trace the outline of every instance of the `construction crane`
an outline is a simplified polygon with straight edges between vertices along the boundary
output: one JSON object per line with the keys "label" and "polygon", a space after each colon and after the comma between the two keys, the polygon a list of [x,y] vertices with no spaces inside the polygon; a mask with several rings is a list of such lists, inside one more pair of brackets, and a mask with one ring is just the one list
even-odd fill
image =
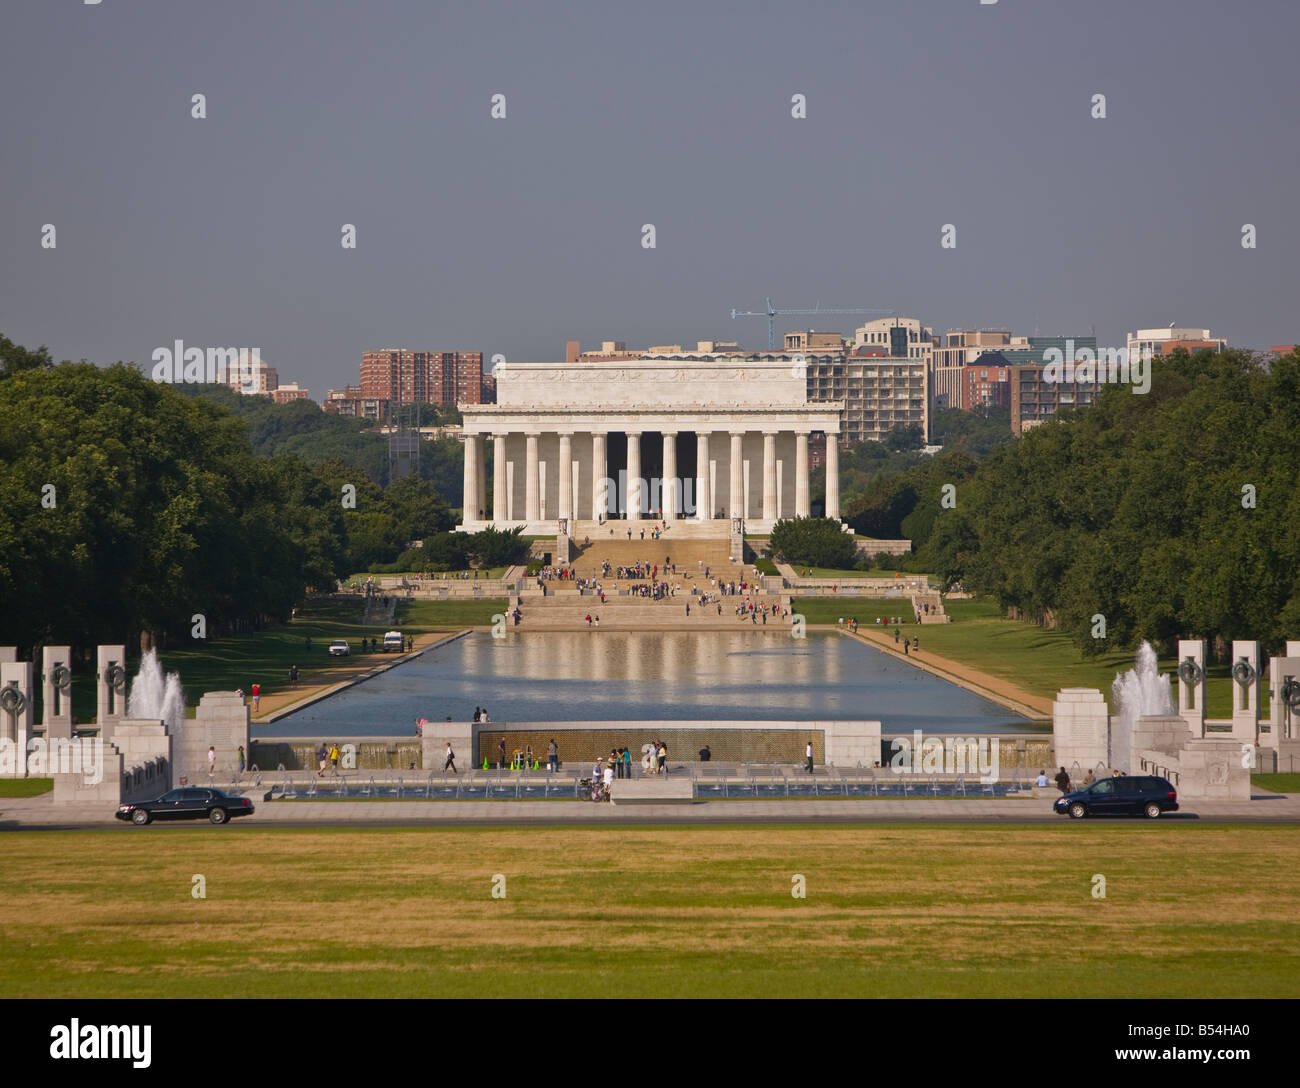
{"label": "construction crane", "polygon": [[775,317],[779,315],[864,314],[892,315],[894,310],[851,308],[821,308],[819,303],[813,309],[773,309],[771,299],[767,297],[765,311],[756,312],[731,310],[732,319],[744,316],[766,316],[768,321],[768,349],[773,351],[775,344]]}

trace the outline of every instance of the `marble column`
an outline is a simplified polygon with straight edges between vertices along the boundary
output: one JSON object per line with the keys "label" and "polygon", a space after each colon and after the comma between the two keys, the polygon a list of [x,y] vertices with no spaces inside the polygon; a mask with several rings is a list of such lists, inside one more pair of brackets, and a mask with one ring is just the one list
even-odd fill
{"label": "marble column", "polygon": [[764,432],[763,485],[763,495],[762,516],[764,520],[775,520],[777,516],[776,432]]}
{"label": "marble column", "polygon": [[626,502],[628,521],[640,520],[644,498],[642,491],[640,446],[641,432],[627,432],[627,466],[626,475],[628,492]]}
{"label": "marble column", "polygon": [[573,518],[572,469],[572,433],[562,432],[559,437],[559,460],[558,469],[559,477],[558,484],[559,492],[557,518]]}
{"label": "marble column", "polygon": [[539,484],[538,433],[527,433],[526,438],[525,518],[529,522],[540,521],[540,489]]}
{"label": "marble column", "polygon": [[661,491],[660,503],[665,521],[670,522],[676,518],[680,503],[680,488],[677,478],[676,444],[677,432],[666,432],[662,434],[663,449]]}
{"label": "marble column", "polygon": [[475,444],[475,454],[477,462],[476,469],[475,510],[476,517],[481,521],[489,516],[487,505],[486,443],[485,436],[479,435]]}
{"label": "marble column", "polygon": [[478,498],[480,486],[480,455],[482,444],[482,435],[470,434],[465,436],[464,449],[463,497],[463,523],[467,525],[478,520]]}
{"label": "marble column", "polygon": [[801,432],[796,435],[796,446],[795,467],[796,471],[795,494],[795,517],[808,517],[810,514],[808,433]]}
{"label": "marble column", "polygon": [[698,520],[709,520],[712,516],[712,496],[710,492],[710,459],[709,454],[710,432],[697,432],[697,459],[696,516]]}
{"label": "marble column", "polygon": [[592,508],[592,519],[598,519],[608,516],[609,508],[608,468],[606,446],[606,434],[597,432],[592,434],[593,454],[592,481],[593,485]]}
{"label": "marble column", "polygon": [[508,490],[506,464],[506,435],[497,433],[493,438],[494,456],[493,479],[493,521],[499,527],[508,520]]}
{"label": "marble column", "polygon": [[840,510],[838,466],[838,434],[826,433],[826,459],[825,463],[826,473],[825,514],[826,518],[840,519]]}
{"label": "marble column", "polygon": [[728,503],[731,518],[744,518],[743,478],[743,444],[744,432],[730,432],[730,479]]}

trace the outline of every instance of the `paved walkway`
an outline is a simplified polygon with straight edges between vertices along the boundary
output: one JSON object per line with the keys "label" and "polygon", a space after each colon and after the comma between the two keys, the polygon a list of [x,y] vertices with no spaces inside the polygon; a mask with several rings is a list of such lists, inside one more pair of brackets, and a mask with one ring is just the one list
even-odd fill
{"label": "paved walkway", "polygon": [[903,662],[938,676],[982,696],[993,700],[1032,720],[1051,720],[1053,700],[1032,694],[1008,681],[922,649],[905,655],[893,639],[893,635],[875,627],[860,627],[854,635],[841,628],[846,637],[857,638]]}
{"label": "paved walkway", "polygon": [[[567,800],[431,801],[264,801],[252,794],[257,809],[253,816],[236,822],[241,826],[305,826],[343,824],[366,826],[426,824],[448,826],[472,824],[533,825],[563,823],[593,825],[625,823],[782,822],[1024,822],[1067,823],[1067,818],[1052,813],[1050,799],[832,799],[712,800],[691,804],[619,806]],[[1183,811],[1162,816],[1158,823],[1300,823],[1300,795],[1259,795],[1246,802],[1187,802]],[[113,826],[128,827],[103,806],[54,806],[51,793],[41,797],[0,800],[0,830]],[[1118,825],[1149,824],[1153,821],[1123,820]],[[198,822],[186,821],[177,826],[196,826]]]}

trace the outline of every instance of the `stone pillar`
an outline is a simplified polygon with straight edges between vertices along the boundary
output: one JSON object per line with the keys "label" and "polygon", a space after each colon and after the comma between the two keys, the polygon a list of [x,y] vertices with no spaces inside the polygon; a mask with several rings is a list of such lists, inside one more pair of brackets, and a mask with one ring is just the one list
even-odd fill
{"label": "stone pillar", "polygon": [[27,743],[33,731],[33,670],[31,662],[5,662],[0,665],[0,738],[13,744],[12,753],[14,758],[13,777],[27,777]]}
{"label": "stone pillar", "polygon": [[744,518],[743,471],[743,444],[744,432],[734,432],[730,433],[730,477],[728,503],[731,518]]}
{"label": "stone pillar", "polygon": [[43,715],[42,723],[46,739],[57,738],[72,738],[73,732],[71,697],[71,648],[67,646],[45,646],[43,650],[42,671]]}
{"label": "stone pillar", "polygon": [[561,519],[573,519],[572,464],[572,433],[563,431],[559,437],[558,489],[559,493],[557,517]]}
{"label": "stone pillar", "polygon": [[[1261,716],[1262,670],[1259,642],[1234,640],[1232,646],[1232,704],[1233,738],[1244,744],[1255,744],[1259,733],[1259,721]],[[1239,675],[1246,680],[1245,684],[1239,683]],[[1240,668],[1244,662],[1246,669]]]}
{"label": "stone pillar", "polygon": [[663,448],[663,471],[661,483],[661,498],[660,503],[665,521],[670,522],[676,518],[680,505],[680,487],[677,477],[676,442],[677,432],[664,431],[662,436]]}
{"label": "stone pillar", "polygon": [[592,518],[598,520],[609,515],[609,503],[608,468],[606,446],[606,434],[602,432],[592,433],[593,453],[592,478],[593,489],[592,508]]}
{"label": "stone pillar", "polygon": [[1206,644],[1204,640],[1179,640],[1177,658],[1179,671],[1189,656],[1199,669],[1200,679],[1194,683],[1186,683],[1179,674],[1176,681],[1178,690],[1178,712],[1188,724],[1192,737],[1198,739],[1205,736],[1205,681],[1204,672],[1206,653]]}
{"label": "stone pillar", "polygon": [[526,438],[525,520],[535,522],[540,520],[540,489],[539,484],[538,433],[527,433]]}
{"label": "stone pillar", "polygon": [[713,499],[710,487],[710,432],[697,432],[697,453],[696,516],[698,520],[709,520],[712,516],[712,505]]}
{"label": "stone pillar", "polygon": [[1075,762],[1081,772],[1094,769],[1100,764],[1108,768],[1112,765],[1109,750],[1109,717],[1107,705],[1101,692],[1097,689],[1069,688],[1060,690],[1053,705],[1053,743],[1055,762],[1073,775]]}
{"label": "stone pillar", "polygon": [[771,521],[777,518],[776,432],[764,432],[763,487],[762,518],[766,521]]}
{"label": "stone pillar", "polygon": [[485,435],[475,435],[475,445],[476,463],[475,516],[480,522],[490,517],[491,512],[487,509],[486,446]]}
{"label": "stone pillar", "polygon": [[627,432],[627,493],[626,504],[628,521],[640,520],[644,499],[641,487],[641,482],[640,432]]}
{"label": "stone pillar", "polygon": [[110,741],[117,722],[126,716],[126,695],[127,691],[126,656],[124,645],[100,645],[97,649],[97,720],[100,738],[106,742]]}
{"label": "stone pillar", "polygon": [[506,467],[506,436],[502,434],[493,435],[494,456],[493,479],[493,521],[499,526],[508,520],[508,487]]}
{"label": "stone pillar", "polygon": [[463,497],[463,523],[467,526],[478,519],[478,509],[480,452],[482,443],[480,435],[470,434],[465,436],[464,449]]}
{"label": "stone pillar", "polygon": [[826,441],[825,484],[825,517],[838,520],[840,516],[838,453],[838,435],[827,432],[825,436]]}
{"label": "stone pillar", "polygon": [[795,495],[795,517],[808,517],[810,513],[808,433],[801,432],[796,435],[796,447],[795,466],[796,472]]}

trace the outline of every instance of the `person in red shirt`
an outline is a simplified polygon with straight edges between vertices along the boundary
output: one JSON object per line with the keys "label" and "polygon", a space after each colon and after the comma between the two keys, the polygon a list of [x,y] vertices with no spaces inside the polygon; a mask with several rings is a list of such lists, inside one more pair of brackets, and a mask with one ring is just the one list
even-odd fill
{"label": "person in red shirt", "polygon": [[252,683],[251,692],[254,713],[258,712],[260,696],[260,685],[257,683]]}

